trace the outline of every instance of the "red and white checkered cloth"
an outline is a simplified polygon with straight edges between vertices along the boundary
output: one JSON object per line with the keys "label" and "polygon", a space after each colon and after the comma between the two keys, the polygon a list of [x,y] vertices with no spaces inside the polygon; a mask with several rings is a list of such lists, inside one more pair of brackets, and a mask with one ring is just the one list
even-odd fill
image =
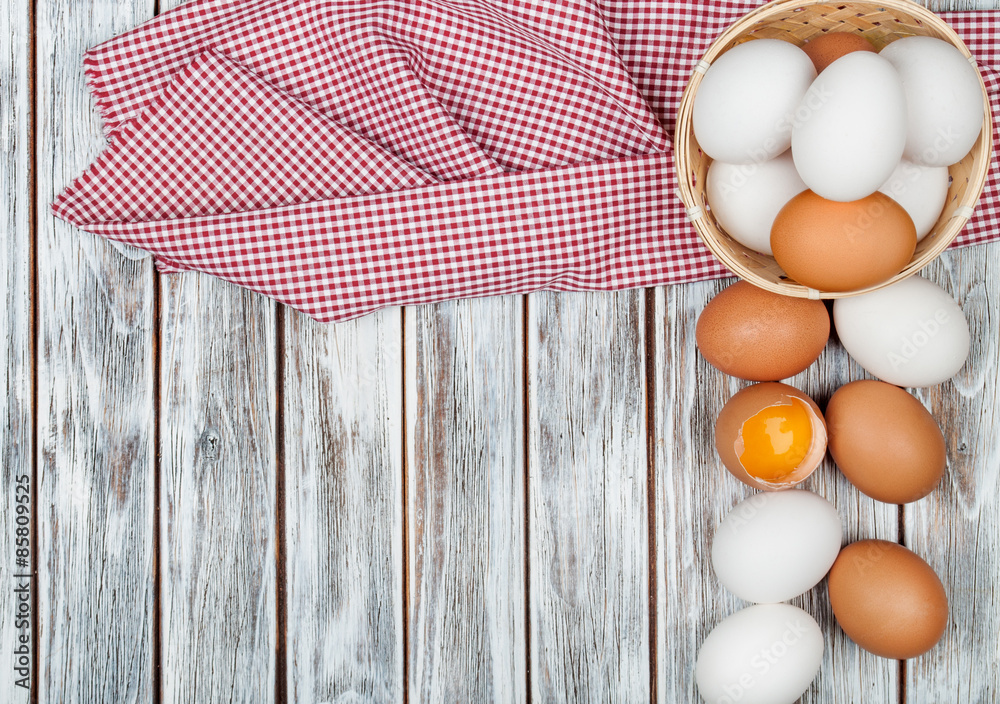
{"label": "red and white checkered cloth", "polygon": [[[87,230],[152,252],[161,271],[199,270],[263,293],[323,321],[347,320],[387,306],[540,290],[613,290],[675,283],[728,275],[698,239],[677,196],[670,143],[676,107],[693,66],[718,34],[757,4],[751,0],[707,4],[677,0],[301,0],[194,0],[86,53],[87,77],[112,141],[102,156],[53,203],[54,214]],[[943,13],[977,57],[997,109],[1000,104],[1000,13],[994,12]],[[975,215],[957,241],[962,246],[1000,237],[1000,183],[994,169]]]}

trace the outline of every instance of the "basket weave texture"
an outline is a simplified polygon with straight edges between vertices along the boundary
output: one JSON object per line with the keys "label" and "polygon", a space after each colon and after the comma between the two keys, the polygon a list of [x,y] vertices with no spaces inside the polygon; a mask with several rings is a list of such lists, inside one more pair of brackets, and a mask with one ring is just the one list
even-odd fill
{"label": "basket weave texture", "polygon": [[886,0],[877,4],[865,2],[803,2],[799,0],[777,0],[761,7],[742,18],[717,38],[695,70],[680,102],[675,143],[675,160],[679,182],[679,193],[701,238],[720,261],[738,276],[764,289],[793,297],[834,298],[855,295],[884,287],[918,272],[940,254],[955,238],[968,220],[985,184],[991,153],[992,117],[984,85],[984,127],[972,150],[960,161],[949,168],[951,180],[944,210],[931,232],[919,242],[910,263],[894,277],[870,288],[846,292],[815,291],[790,280],[772,257],[747,248],[727,235],[712,215],[705,193],[706,175],[712,159],[701,151],[693,132],[692,119],[694,99],[706,68],[727,50],[741,43],[759,38],[781,39],[800,46],[817,35],[829,32],[848,32],[862,35],[879,50],[896,39],[914,35],[935,37],[951,43],[975,64],[968,49],[954,31],[935,14],[910,0]]}

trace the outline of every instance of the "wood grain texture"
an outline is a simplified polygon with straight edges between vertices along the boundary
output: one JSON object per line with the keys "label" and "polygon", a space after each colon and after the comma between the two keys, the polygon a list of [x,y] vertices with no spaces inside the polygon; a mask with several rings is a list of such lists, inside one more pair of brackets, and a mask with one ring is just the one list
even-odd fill
{"label": "wood grain texture", "polygon": [[529,533],[530,588],[529,598],[532,701],[538,702],[641,702],[650,699],[650,658],[648,598],[647,443],[645,392],[645,303],[642,291],[617,294],[535,294],[529,298],[528,345],[529,395],[528,403]]}
{"label": "wood grain texture", "polygon": [[[700,702],[692,677],[697,648],[710,628],[741,605],[717,583],[708,556],[714,528],[747,490],[721,470],[711,445],[715,415],[741,384],[716,372],[698,356],[692,337],[697,314],[721,283],[656,289],[652,308],[643,294],[550,294],[386,311],[353,323],[324,327],[245,291],[194,273],[162,278],[158,304],[150,259],[51,219],[46,203],[94,158],[104,143],[80,70],[82,50],[152,15],[154,0],[37,1],[37,94],[27,94],[28,0],[17,0],[0,11],[0,86],[4,233],[0,311],[1,441],[0,491],[0,704],[27,700],[6,683],[12,638],[10,564],[13,477],[28,470],[37,438],[40,702],[272,701],[281,667],[288,677],[280,698],[300,702],[647,701],[652,678],[659,703]],[[998,584],[1000,580],[1000,413],[999,244],[950,253],[927,272],[959,298],[973,328],[973,357],[954,382],[918,394],[944,426],[949,448],[949,473],[936,493],[900,513],[857,494],[828,462],[805,486],[833,500],[845,521],[846,538],[901,539],[939,571],[951,598],[952,618],[941,646],[904,667],[858,650],[836,627],[822,586],[796,602],[816,616],[828,639],[823,668],[803,702],[993,702],[1000,690]],[[32,361],[27,113],[37,105],[37,358]],[[832,342],[818,365],[791,381],[823,404],[836,387],[864,373]],[[154,662],[154,525],[159,525],[162,662]],[[999,7],[997,0],[948,0],[935,8]],[[281,589],[287,609],[284,662],[279,657]],[[653,450],[653,495],[647,495],[648,446]],[[31,409],[31,364],[38,376],[37,408]],[[160,506],[153,505],[158,449]],[[277,582],[282,559],[288,585]]]}
{"label": "wood grain texture", "polygon": [[[901,688],[898,662],[878,657],[859,648],[847,637],[834,620],[825,581],[792,602],[814,616],[825,635],[824,659],[819,673],[811,688],[801,700],[803,704],[847,703],[862,701],[894,702],[899,700]],[[860,493],[839,471],[828,454],[822,465],[800,487],[822,495],[837,508],[842,520],[845,544],[862,539],[875,538],[896,542],[899,538],[899,515],[897,506],[878,502]],[[790,384],[805,391],[824,409],[829,399],[837,389],[853,380],[870,377],[851,359],[836,341],[830,342],[818,361],[806,371],[788,380]]]}
{"label": "wood grain texture", "polygon": [[301,315],[288,313],[285,332],[286,360],[284,378],[287,592],[287,702],[403,702],[404,685],[403,654],[403,429],[401,312],[396,308],[353,322],[325,327]]}
{"label": "wood grain texture", "polygon": [[[905,686],[907,702],[934,704],[942,702],[994,702],[1000,690],[1000,600],[996,585],[1000,584],[1000,437],[1000,312],[997,307],[1000,272],[1000,245],[994,244],[948,252],[923,273],[957,298],[970,324],[972,347],[970,359],[951,383],[916,393],[943,427],[948,447],[948,468],[941,486],[931,495],[904,510],[904,543],[931,564],[942,580],[950,600],[950,624],[940,644],[928,654],[907,663]],[[926,3],[933,9],[975,9],[1000,8],[998,0],[952,0]]]}
{"label": "wood grain texture", "polygon": [[37,3],[38,221],[37,245],[38,345],[38,514],[40,663],[38,701],[43,702],[148,702],[152,700],[153,529],[154,410],[153,393],[153,272],[148,259],[54,220],[46,204],[93,160],[103,145],[98,119],[85,89],[81,60],[83,50],[148,18],[153,7],[147,0],[44,0]]}
{"label": "wood grain texture", "polygon": [[[717,527],[735,504],[753,493],[724,470],[714,448],[714,423],[726,400],[746,384],[712,368],[697,352],[694,334],[697,317],[709,300],[732,280],[657,290],[655,320],[655,454],[657,471],[656,534],[658,645],[658,701],[699,701],[693,675],[698,649],[708,632],[724,618],[747,605],[722,588],[711,565],[711,542]],[[827,639],[822,671],[802,702],[898,701],[897,663],[874,657],[853,645],[834,623],[823,583],[793,603],[815,616]],[[896,541],[899,533],[896,506],[885,506],[858,494],[828,459],[801,487],[818,493],[835,504],[843,520],[846,541],[874,537]],[[786,381],[810,394],[822,407],[836,388],[864,374],[836,343],[831,343],[811,369]]]}
{"label": "wood grain texture", "polygon": [[739,389],[738,382],[715,372],[695,351],[694,331],[697,314],[722,286],[713,282],[657,290],[653,314],[654,403],[654,452],[656,481],[657,659],[657,702],[699,701],[692,673],[698,646],[717,621],[740,608],[738,600],[723,589],[714,578],[709,558],[709,546],[714,529],[731,506],[752,492],[722,473],[713,446],[714,421],[725,400]]}
{"label": "wood grain texture", "polygon": [[[270,300],[209,276],[187,272],[160,276],[160,342],[160,570],[162,693],[164,702],[267,701],[274,697],[277,637],[276,578],[277,381],[275,304]],[[164,12],[181,3],[177,0],[160,0],[159,9]]]}
{"label": "wood grain texture", "polygon": [[22,636],[31,638],[31,630],[23,621],[18,590],[30,585],[29,579],[13,576],[32,572],[30,562],[19,564],[18,560],[30,560],[29,549],[31,522],[32,449],[31,266],[31,169],[29,68],[30,10],[28,0],[20,0],[0,6],[0,105],[4,106],[0,135],[3,156],[0,165],[0,290],[0,402],[0,590],[0,668],[6,686],[0,688],[0,704],[26,703],[30,690],[14,685],[22,677],[14,669],[26,655],[30,660],[34,645],[20,641]]}
{"label": "wood grain texture", "polygon": [[921,4],[936,12],[956,10],[958,11],[971,10],[1000,9],[1000,2],[997,0],[920,0],[919,4]]}
{"label": "wood grain texture", "polygon": [[1000,318],[997,307],[1000,277],[1000,247],[981,246],[948,253],[925,271],[926,276],[946,289],[959,301],[970,324],[973,348],[968,362],[949,384],[915,391],[941,425],[947,438],[948,468],[941,486],[926,498],[906,507],[904,543],[931,564],[943,581],[950,603],[950,621],[943,640],[929,654],[906,663],[906,701],[915,703],[964,702],[994,702],[1000,690],[1000,536],[1000,382]]}
{"label": "wood grain texture", "polygon": [[465,301],[407,310],[406,372],[409,544],[409,654],[411,702],[525,702],[526,696],[524,481],[522,298]]}
{"label": "wood grain texture", "polygon": [[160,525],[162,668],[163,702],[265,702],[273,699],[275,686],[276,628],[275,432],[276,410],[274,323],[273,306],[261,302],[256,294],[233,289],[224,304],[205,305],[219,292],[213,287],[204,299],[198,290],[208,277],[182,273],[162,299]]}

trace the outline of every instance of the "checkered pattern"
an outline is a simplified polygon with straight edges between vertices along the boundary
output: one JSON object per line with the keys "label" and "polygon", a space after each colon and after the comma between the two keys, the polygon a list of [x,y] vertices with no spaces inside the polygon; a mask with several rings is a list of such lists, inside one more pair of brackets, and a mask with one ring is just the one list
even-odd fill
{"label": "checkered pattern", "polygon": [[[677,197],[670,145],[676,107],[693,66],[718,33],[755,6],[754,2],[696,3],[679,0],[341,0],[274,0],[251,3],[228,0],[194,0],[86,53],[87,76],[111,141],[105,153],[53,203],[53,212],[83,229],[151,251],[161,271],[199,270],[259,291],[323,321],[347,320],[387,306],[540,290],[614,290],[697,280],[728,275],[699,241]],[[996,12],[944,14],[985,66],[1000,66]],[[995,170],[976,215],[959,239],[961,245],[987,241],[1000,230],[1000,188]],[[983,72],[996,96],[1000,80],[988,67]]]}

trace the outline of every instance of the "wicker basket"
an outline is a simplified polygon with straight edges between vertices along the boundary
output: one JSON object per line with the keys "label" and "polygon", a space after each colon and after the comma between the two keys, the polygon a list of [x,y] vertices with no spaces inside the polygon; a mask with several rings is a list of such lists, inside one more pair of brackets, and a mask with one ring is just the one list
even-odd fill
{"label": "wicker basket", "polygon": [[[920,241],[909,264],[893,278],[870,288],[847,292],[816,291],[790,280],[772,257],[749,249],[728,236],[712,216],[705,194],[706,174],[712,159],[702,152],[693,134],[692,117],[694,99],[704,72],[695,71],[684,93],[679,109],[675,145],[675,160],[681,197],[701,238],[724,265],[742,278],[764,289],[793,297],[832,298],[854,295],[886,286],[916,273],[941,253],[954,239],[967,221],[985,183],[992,147],[992,121],[989,101],[983,86],[985,110],[984,128],[969,154],[950,168],[951,181],[944,211],[929,235]],[[849,32],[861,34],[879,50],[895,39],[913,35],[932,36],[953,43],[966,57],[972,57],[963,42],[947,24],[929,10],[908,0],[885,0],[879,3],[778,0],[761,7],[745,16],[717,38],[705,55],[700,65],[703,69],[731,47],[756,38],[777,38],[800,45],[822,32]]]}

